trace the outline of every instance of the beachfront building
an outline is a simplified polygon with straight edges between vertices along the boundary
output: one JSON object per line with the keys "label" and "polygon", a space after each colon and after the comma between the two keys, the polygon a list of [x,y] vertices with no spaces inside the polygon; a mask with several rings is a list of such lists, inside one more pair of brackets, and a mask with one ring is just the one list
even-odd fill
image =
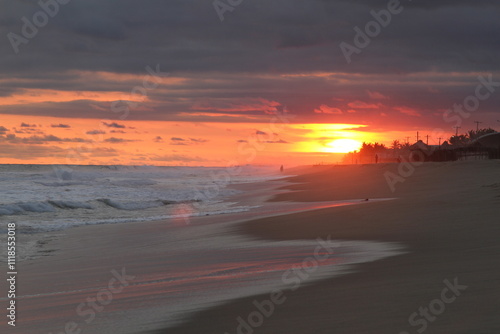
{"label": "beachfront building", "polygon": [[408,158],[411,161],[417,162],[422,161],[444,161],[467,160],[494,159],[500,159],[500,132],[495,132],[484,135],[467,143],[461,142],[456,142],[452,144],[445,142],[441,145],[428,145],[420,140],[416,143],[410,146],[410,150]]}

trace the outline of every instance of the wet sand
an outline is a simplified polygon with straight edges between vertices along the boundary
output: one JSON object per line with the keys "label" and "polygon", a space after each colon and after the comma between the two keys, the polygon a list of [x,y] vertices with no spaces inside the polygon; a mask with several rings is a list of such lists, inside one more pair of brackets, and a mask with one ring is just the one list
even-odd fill
{"label": "wet sand", "polygon": [[[232,202],[258,207],[249,211],[230,214],[173,219],[159,221],[81,226],[51,233],[19,234],[18,245],[23,245],[30,240],[37,240],[37,246],[30,249],[19,248],[16,304],[18,317],[15,331],[25,334],[37,333],[69,333],[124,334],[144,332],[172,326],[187,320],[197,312],[238,298],[260,294],[282,286],[281,273],[310,256],[318,245],[315,240],[289,241],[268,241],[241,233],[239,226],[244,222],[256,217],[273,217],[292,212],[314,211],[321,208],[369,204],[360,200],[292,203],[284,202],[262,202],[274,194],[281,193],[275,189],[286,184],[282,181],[268,181],[264,183],[244,184],[237,186],[244,192],[230,198]],[[319,253],[324,260],[309,281],[340,274],[345,270],[340,264],[371,261],[396,254],[393,246],[385,243],[367,242],[348,242],[335,246],[333,254],[322,248]],[[12,332],[4,321],[0,326],[0,332]],[[0,289],[6,291],[6,281],[0,281]],[[0,296],[0,303],[8,299]]]}
{"label": "wet sand", "polygon": [[[470,161],[447,163],[427,163],[418,167],[392,193],[384,177],[385,172],[397,172],[398,164],[386,164],[359,166],[318,167],[295,170],[302,175],[288,179],[294,183],[285,187],[293,192],[277,195],[273,201],[320,201],[355,198],[397,197],[397,200],[358,206],[337,207],[254,220],[241,225],[241,232],[260,238],[273,240],[296,239],[313,239],[330,235],[337,240],[374,240],[404,243],[409,250],[406,254],[356,266],[355,272],[301,287],[295,291],[287,291],[285,303],[276,305],[271,315],[265,318],[254,327],[240,328],[240,333],[329,333],[363,334],[416,333],[492,334],[500,333],[500,242],[500,161]],[[158,332],[175,334],[208,333],[238,333],[238,317],[246,320],[257,309],[253,302],[269,299],[268,293],[248,298],[244,298],[198,313],[183,325]]]}

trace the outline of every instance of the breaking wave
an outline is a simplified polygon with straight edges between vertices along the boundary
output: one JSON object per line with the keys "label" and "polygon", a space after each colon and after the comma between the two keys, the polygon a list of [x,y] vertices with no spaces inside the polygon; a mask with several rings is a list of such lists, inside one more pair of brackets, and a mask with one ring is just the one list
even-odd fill
{"label": "breaking wave", "polygon": [[94,210],[103,205],[119,210],[133,211],[142,210],[168,205],[189,203],[196,202],[194,201],[182,201],[160,200],[138,202],[125,201],[127,202],[121,202],[106,198],[104,199],[97,199],[93,201],[87,201],[83,202],[75,201],[51,200],[39,202],[24,202],[8,204],[0,204],[0,216],[21,215],[31,213],[39,213],[54,212],[58,210],[72,210],[79,209]]}

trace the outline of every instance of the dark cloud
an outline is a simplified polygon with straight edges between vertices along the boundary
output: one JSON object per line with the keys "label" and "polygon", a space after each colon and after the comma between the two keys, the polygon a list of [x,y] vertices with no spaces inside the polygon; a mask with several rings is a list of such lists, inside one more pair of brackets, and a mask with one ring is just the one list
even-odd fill
{"label": "dark cloud", "polygon": [[20,127],[25,127],[29,128],[36,127],[38,126],[35,124],[29,124],[22,122],[24,123],[21,123]]}
{"label": "dark cloud", "polygon": [[113,128],[126,128],[126,126],[124,125],[119,124],[115,122],[110,123],[104,122],[103,123],[106,127]]}
{"label": "dark cloud", "polygon": [[71,126],[66,124],[52,124],[51,127],[54,128],[71,128]]}
{"label": "dark cloud", "polygon": [[195,145],[202,144],[207,142],[209,141],[204,139],[198,138],[187,138],[173,137],[172,136],[170,145],[177,145],[181,146],[186,145]]}
{"label": "dark cloud", "polygon": [[274,141],[266,141],[266,143],[277,144],[286,144],[290,143],[281,139],[280,140]]}
{"label": "dark cloud", "polygon": [[[496,7],[500,6],[497,0],[476,0],[472,1],[468,0],[420,0],[418,1],[407,2],[405,1],[400,1],[400,3],[411,8],[416,7],[420,7],[430,9],[445,7],[472,7],[491,6]],[[356,0],[355,3],[363,4],[367,6],[380,8],[387,7],[389,0]],[[355,1],[344,0],[340,1],[352,3]]]}
{"label": "dark cloud", "polygon": [[[109,1],[87,0],[70,2],[27,44],[20,45],[19,55],[14,53],[8,39],[3,37],[0,51],[0,74],[5,82],[0,89],[0,97],[20,94],[26,89],[46,89],[70,91],[119,92],[130,95],[131,90],[142,84],[142,76],[147,74],[146,67],[160,65],[161,71],[171,73],[170,77],[182,79],[174,82],[163,80],[156,89],[147,90],[147,99],[130,109],[128,115],[112,112],[110,102],[83,100],[19,105],[0,106],[0,114],[107,119],[108,128],[125,128],[115,120],[141,120],[255,122],[257,116],[287,107],[297,117],[293,122],[310,122],[329,123],[338,122],[387,123],[382,117],[408,128],[442,122],[438,113],[460,102],[474,90],[479,72],[492,73],[498,82],[500,77],[500,2],[495,0],[428,0],[402,1],[404,12],[392,17],[391,21],[348,65],[339,46],[341,42],[354,43],[355,27],[363,28],[373,18],[369,11],[387,8],[388,0],[256,0],[245,3],[226,13],[224,22],[220,22],[211,1],[183,0],[157,1]],[[5,6],[1,14],[0,35],[5,36],[10,32],[20,33],[23,16],[29,17],[39,9],[36,1],[14,1]],[[477,117],[486,122],[497,122],[500,93],[481,104]],[[382,104],[379,110],[360,110],[350,114],[349,102],[360,101],[369,104],[375,99]],[[141,79],[124,77],[117,80],[94,74],[99,72],[140,75]],[[314,113],[322,104],[343,112],[338,114]],[[415,109],[421,117],[400,113],[397,108]],[[375,92],[380,93],[368,97],[366,91]]]}
{"label": "dark cloud", "polygon": [[37,128],[30,128],[24,127],[26,128],[17,129],[19,128],[13,128],[14,132],[18,134],[44,134],[44,132],[36,129]]}
{"label": "dark cloud", "polygon": [[194,143],[204,143],[208,142],[208,140],[197,138],[199,139],[195,138],[190,138],[190,141]]}
{"label": "dark cloud", "polygon": [[0,134],[4,134],[8,131],[9,131],[8,129],[3,126],[0,126]]}
{"label": "dark cloud", "polygon": [[91,142],[82,138],[61,138],[53,135],[49,135],[39,136],[35,135],[27,137],[18,137],[14,134],[10,134],[5,137],[0,139],[0,141],[6,141],[10,143],[36,144],[44,144],[48,142],[75,142],[79,143],[86,142]]}
{"label": "dark cloud", "polygon": [[163,142],[163,138],[160,136],[158,136],[154,138],[153,141],[159,143]]}
{"label": "dark cloud", "polygon": [[[164,71],[181,72],[217,71],[230,72],[265,71],[270,70],[281,72],[323,71],[328,70],[354,72],[384,60],[388,64],[381,69],[378,65],[370,70],[380,72],[390,68],[397,71],[412,68],[429,68],[430,55],[436,60],[450,59],[446,51],[457,45],[458,38],[462,38],[461,50],[465,52],[467,41],[476,40],[483,50],[498,54],[498,46],[485,44],[486,40],[480,34],[488,30],[491,38],[495,39],[499,6],[498,1],[476,0],[404,1],[405,10],[376,40],[370,47],[375,49],[360,64],[349,66],[343,62],[337,46],[342,40],[352,40],[354,25],[363,26],[370,17],[369,12],[387,7],[387,0],[313,0],[305,2],[301,0],[257,0],[238,7],[232,12],[226,13],[226,21],[220,22],[211,1],[201,2],[194,0],[171,0],[167,2],[148,0],[137,2],[125,0],[119,3],[88,0],[83,2],[72,2],[62,7],[58,16],[51,18],[50,29],[45,26],[29,44],[20,46],[20,54],[15,57],[8,39],[4,39],[4,58],[1,67],[6,72],[22,72],[26,76],[38,76],[61,69],[142,73],[146,64],[162,64]],[[2,13],[5,23],[0,30],[4,36],[9,32],[20,33],[22,25],[20,18],[31,14],[39,7],[34,4],[12,4]],[[383,56],[396,60],[403,51],[409,58],[401,62],[390,63]],[[31,66],[36,58],[40,71],[36,74],[29,74]],[[499,69],[493,58],[484,64]],[[450,66],[472,66],[464,61]],[[422,8],[433,9],[431,13],[422,13]],[[417,35],[422,36],[417,40],[412,39]],[[403,49],[399,43],[405,41]],[[435,65],[447,66],[443,63]]]}
{"label": "dark cloud", "polygon": [[92,131],[87,131],[86,134],[93,135],[106,134],[106,132],[101,130],[90,130]]}
{"label": "dark cloud", "polygon": [[108,138],[103,141],[105,142],[112,143],[116,143],[131,142],[135,140],[127,140],[127,139],[111,137],[112,138]]}

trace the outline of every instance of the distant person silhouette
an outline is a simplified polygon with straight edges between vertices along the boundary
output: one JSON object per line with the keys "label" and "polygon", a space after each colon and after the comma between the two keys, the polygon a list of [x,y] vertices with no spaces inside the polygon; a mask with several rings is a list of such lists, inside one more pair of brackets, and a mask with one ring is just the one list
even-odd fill
{"label": "distant person silhouette", "polygon": [[281,172],[285,171],[284,170],[283,164],[282,166],[281,164],[280,171]]}
{"label": "distant person silhouette", "polygon": [[377,165],[378,161],[379,158],[377,153],[375,156],[375,162]]}

